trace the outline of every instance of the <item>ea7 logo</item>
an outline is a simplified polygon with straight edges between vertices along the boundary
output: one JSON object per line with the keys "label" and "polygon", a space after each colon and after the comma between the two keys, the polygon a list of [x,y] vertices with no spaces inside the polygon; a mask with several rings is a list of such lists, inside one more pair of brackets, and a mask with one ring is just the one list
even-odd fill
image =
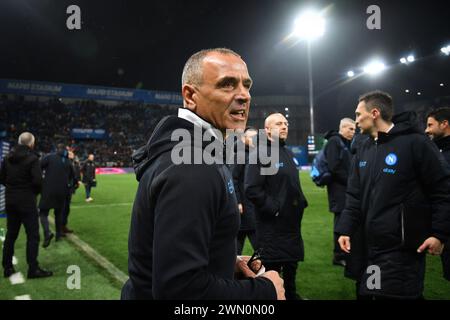
{"label": "ea7 logo", "polygon": [[381,271],[379,266],[375,265],[369,265],[365,273],[370,274],[366,282],[366,285],[369,290],[380,290],[381,288]]}

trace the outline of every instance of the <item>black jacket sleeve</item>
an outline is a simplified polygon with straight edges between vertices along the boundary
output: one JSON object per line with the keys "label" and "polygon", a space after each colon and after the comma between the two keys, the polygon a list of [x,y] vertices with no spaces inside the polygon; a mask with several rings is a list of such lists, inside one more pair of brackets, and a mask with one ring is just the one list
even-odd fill
{"label": "black jacket sleeve", "polygon": [[420,135],[417,142],[413,144],[413,151],[415,168],[419,175],[420,180],[431,201],[432,211],[432,235],[442,241],[446,241],[450,235],[450,170],[444,158],[437,148],[427,137]]}
{"label": "black jacket sleeve", "polygon": [[261,166],[258,164],[250,164],[245,167],[245,194],[248,199],[255,205],[259,212],[268,215],[274,216],[279,212],[280,208],[280,204],[275,198],[271,196],[266,192],[265,187],[267,176],[261,174]]}
{"label": "black jacket sleeve", "polygon": [[245,165],[241,164],[235,164],[230,166],[230,170],[232,173],[235,190],[236,197],[239,204],[242,204],[245,196],[244,191],[241,184],[242,177],[245,173]]}
{"label": "black jacket sleeve", "polygon": [[159,299],[276,299],[276,292],[274,286],[268,279],[260,277],[254,279],[242,280],[226,279],[218,277],[208,271],[210,244],[215,234],[213,233],[215,224],[218,221],[225,190],[222,178],[218,172],[210,167],[200,166],[188,166],[180,165],[170,168],[171,172],[167,174],[156,200],[154,226],[153,261],[153,298]]}
{"label": "black jacket sleeve", "polygon": [[42,187],[42,174],[41,165],[38,158],[37,158],[32,162],[31,166],[31,170],[32,184],[34,190],[36,194],[40,194]]}
{"label": "black jacket sleeve", "polygon": [[348,177],[342,165],[343,157],[342,159],[343,149],[343,144],[339,141],[341,137],[333,136],[328,142],[325,147],[325,154],[328,165],[328,169],[329,169],[332,176],[333,181],[343,185],[347,185],[347,179]]}
{"label": "black jacket sleeve", "polygon": [[346,195],[346,201],[345,208],[342,213],[337,225],[335,229],[335,232],[342,235],[351,236],[355,233],[359,226],[361,222],[361,193],[360,188],[359,169],[358,164],[359,162],[357,154],[353,158],[351,168],[350,175],[347,186]]}

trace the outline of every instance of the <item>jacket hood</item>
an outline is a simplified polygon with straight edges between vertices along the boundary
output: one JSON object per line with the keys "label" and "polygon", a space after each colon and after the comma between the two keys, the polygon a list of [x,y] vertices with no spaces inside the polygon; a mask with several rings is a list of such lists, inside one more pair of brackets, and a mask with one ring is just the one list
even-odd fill
{"label": "jacket hood", "polygon": [[[188,130],[193,138],[194,124],[184,119],[174,116],[166,116],[158,123],[153,132],[146,145],[135,151],[132,156],[133,165],[136,175],[136,179],[139,181],[147,168],[154,160],[162,154],[169,151],[175,147],[191,146],[195,148],[197,146],[193,145],[193,141],[188,141],[178,140],[172,141],[171,137],[174,130],[181,129]],[[211,143],[211,141],[202,141],[202,148]],[[205,132],[202,128],[202,134]]]}
{"label": "jacket hood", "polygon": [[333,136],[340,136],[339,132],[335,130],[330,130],[326,132],[325,131],[324,138],[328,140]]}
{"label": "jacket hood", "polygon": [[13,148],[11,152],[9,153],[8,158],[11,163],[20,163],[27,160],[29,158],[30,154],[34,154],[34,153],[30,147],[23,145],[17,145],[17,146]]}
{"label": "jacket hood", "polygon": [[404,112],[394,115],[392,121],[395,125],[391,132],[388,133],[394,135],[396,134],[417,133],[422,133],[424,132],[420,129],[417,115],[415,112],[407,111],[409,112]]}
{"label": "jacket hood", "polygon": [[424,132],[420,129],[416,112],[407,111],[394,115],[392,122],[394,123],[394,127],[388,133],[380,132],[378,134],[379,141],[382,142],[387,140],[391,137],[398,135],[401,135],[415,133],[424,134]]}

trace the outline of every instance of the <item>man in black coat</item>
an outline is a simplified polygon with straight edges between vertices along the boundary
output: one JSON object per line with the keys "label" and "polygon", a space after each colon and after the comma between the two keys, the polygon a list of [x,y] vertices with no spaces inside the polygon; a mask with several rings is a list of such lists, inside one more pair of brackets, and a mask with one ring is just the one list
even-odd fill
{"label": "man in black coat", "polygon": [[279,147],[272,151],[278,153],[279,161],[269,165],[277,169],[275,174],[269,175],[262,174],[263,163],[259,160],[257,164],[248,164],[245,179],[245,193],[255,206],[256,220],[257,246],[262,249],[262,259],[267,269],[282,272],[285,286],[287,300],[295,300],[300,298],[296,291],[296,274],[299,261],[304,261],[304,248],[301,233],[301,222],[304,210],[307,206],[307,202],[301,188],[295,156],[285,145],[288,134],[288,122],[282,114],[276,113],[266,118],[265,129],[268,140],[268,146],[278,141]]}
{"label": "man in black coat", "polygon": [[83,164],[81,168],[82,178],[82,183],[84,184],[86,195],[86,202],[90,202],[94,200],[91,196],[91,191],[92,187],[96,186],[96,168],[94,160],[94,154],[89,154],[87,159]]}
{"label": "man in black coat", "polygon": [[76,161],[74,152],[69,150],[68,151],[68,158],[72,167],[72,173],[69,179],[69,191],[67,195],[65,200],[64,205],[62,212],[62,233],[66,234],[69,233],[73,233],[73,230],[69,229],[67,225],[68,225],[68,217],[70,213],[70,208],[72,197],[76,190],[79,186],[81,178],[80,174],[80,170],[78,161]]}
{"label": "man in black coat", "polygon": [[[226,129],[244,130],[249,112],[251,80],[245,63],[236,53],[227,49],[211,49],[200,51],[189,58],[184,67],[182,79],[182,91],[184,108],[179,109],[178,117],[169,116],[160,121],[145,147],[138,150],[133,157],[137,179],[139,184],[133,207],[129,237],[129,278],[122,290],[122,299],[250,299],[280,299],[284,297],[283,281],[275,271],[269,271],[257,277],[246,265],[247,258],[238,261],[236,254],[236,237],[239,227],[239,215],[231,173],[223,160],[223,139]],[[241,280],[235,278],[236,270],[248,277]],[[219,158],[209,162],[205,157],[213,154]],[[218,148],[207,151],[212,143]]]}
{"label": "man in black coat", "polygon": [[39,204],[39,213],[41,222],[44,232],[44,239],[43,248],[47,247],[54,235],[50,230],[49,225],[48,217],[50,209],[54,209],[55,219],[56,240],[59,240],[66,235],[62,231],[62,222],[63,218],[62,213],[66,199],[70,191],[70,181],[74,175],[72,166],[68,157],[68,152],[63,144],[58,144],[57,151],[44,157],[41,162],[41,167],[44,173],[42,192]]}
{"label": "man in black coat", "polygon": [[[446,160],[450,167],[450,107],[445,108],[441,108],[431,111],[427,116],[427,122],[426,133],[431,137]],[[450,281],[450,241],[445,244],[441,259],[442,261],[444,278]]]}
{"label": "man in black coat", "polygon": [[345,254],[340,248],[338,241],[338,235],[334,229],[335,229],[345,205],[345,195],[351,162],[350,144],[353,138],[355,131],[355,121],[349,118],[345,118],[340,121],[339,132],[331,131],[325,134],[325,139],[328,140],[324,151],[331,177],[330,181],[327,185],[327,189],[329,206],[329,211],[334,214],[334,219],[333,236],[334,242],[333,259],[332,264],[337,265],[346,266],[346,258]]}
{"label": "man in black coat", "polygon": [[19,137],[18,144],[3,161],[0,170],[0,183],[6,186],[6,197],[7,231],[3,248],[3,258],[2,263],[4,270],[4,276],[8,277],[15,273],[12,262],[14,253],[14,245],[19,233],[21,225],[24,225],[27,237],[26,254],[28,266],[28,278],[38,278],[51,276],[52,272],[41,269],[37,261],[39,241],[39,221],[36,203],[36,198],[41,190],[42,184],[42,173],[40,168],[38,155],[33,152],[35,140],[34,136],[28,132],[24,132]]}
{"label": "man in black coat", "polygon": [[355,232],[362,226],[364,245],[365,267],[360,279],[360,294],[383,299],[423,299],[425,267],[425,252],[435,255],[441,254],[444,242],[448,239],[450,232],[450,171],[438,149],[421,131],[418,127],[415,113],[406,112],[393,116],[392,98],[384,92],[374,91],[361,96],[355,112],[357,125],[363,133],[372,137],[362,143],[353,159],[351,173],[348,181],[346,205],[336,230],[340,235],[339,242],[342,250],[349,253],[352,249],[352,240]]}
{"label": "man in black coat", "polygon": [[245,155],[245,163],[243,164],[235,163],[230,169],[232,172],[236,196],[241,219],[240,228],[237,237],[237,254],[241,256],[246,237],[248,237],[253,249],[258,249],[255,228],[255,218],[254,207],[252,203],[245,195],[244,186],[245,168],[249,158],[249,150],[254,148],[253,140],[258,133],[256,129],[251,127],[247,127],[244,132],[243,139]]}

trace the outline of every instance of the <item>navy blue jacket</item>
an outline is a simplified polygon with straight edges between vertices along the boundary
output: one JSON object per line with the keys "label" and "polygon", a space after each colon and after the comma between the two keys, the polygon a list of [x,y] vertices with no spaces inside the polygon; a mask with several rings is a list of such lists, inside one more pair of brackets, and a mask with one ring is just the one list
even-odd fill
{"label": "navy blue jacket", "polygon": [[[133,207],[129,240],[129,278],[122,291],[122,299],[276,299],[276,291],[270,280],[261,277],[253,279],[235,280],[234,275],[236,256],[236,238],[239,227],[239,216],[231,173],[225,164],[174,164],[171,157],[172,152],[179,153],[182,142],[171,141],[171,134],[176,129],[183,129],[193,136],[194,126],[191,122],[171,115],[161,120],[145,147],[134,154],[135,170],[139,184]],[[194,146],[203,150],[207,145]]]}
{"label": "navy blue jacket", "polygon": [[443,157],[432,141],[416,127],[416,117],[414,113],[405,112],[394,117],[393,121],[395,125],[389,133],[379,133],[378,140],[368,139],[362,143],[353,159],[351,174],[348,181],[346,205],[336,229],[338,234],[353,236],[361,225],[364,243],[365,260],[380,267],[385,281],[377,294],[394,297],[408,297],[415,298],[421,295],[424,282],[419,280],[424,271],[424,256],[415,252],[427,237],[433,236],[445,242],[450,232],[450,172]]}

